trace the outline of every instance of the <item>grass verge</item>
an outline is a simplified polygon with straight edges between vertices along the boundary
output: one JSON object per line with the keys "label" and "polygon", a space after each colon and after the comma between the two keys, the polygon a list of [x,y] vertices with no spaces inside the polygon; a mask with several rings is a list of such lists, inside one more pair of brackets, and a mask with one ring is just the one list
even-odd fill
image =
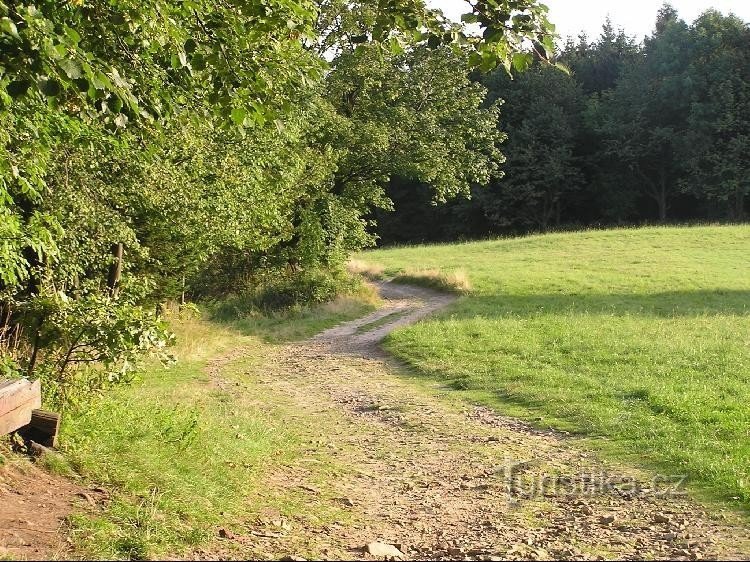
{"label": "grass verge", "polygon": [[693,484],[737,507],[750,506],[750,263],[746,260],[750,241],[750,226],[653,228],[570,233],[462,244],[409,247],[368,252],[357,258],[379,265],[390,274],[418,264],[427,269],[462,268],[470,275],[476,289],[445,313],[391,334],[386,347],[421,373],[440,380],[469,398],[491,404],[505,413],[593,436],[609,450],[671,474],[686,474]]}
{"label": "grass verge", "polygon": [[[290,514],[298,508],[292,495],[273,495],[264,488],[263,479],[277,467],[293,461],[305,451],[300,427],[281,397],[271,394],[256,382],[258,367],[272,349],[266,340],[285,340],[306,336],[371,309],[373,303],[350,297],[319,307],[297,310],[267,318],[250,316],[219,324],[191,316],[175,317],[172,325],[178,336],[178,364],[170,368],[150,367],[136,384],[119,387],[79,411],[66,415],[62,430],[65,464],[49,468],[57,472],[74,474],[111,492],[111,500],[102,510],[73,516],[70,535],[79,554],[92,559],[139,559],[189,556],[216,541],[218,527],[243,527],[268,508],[282,514]],[[341,515],[329,513],[323,508],[316,514],[314,506],[308,516],[324,521]],[[241,349],[235,358],[221,359],[227,352]]]}
{"label": "grass verge", "polygon": [[409,310],[403,310],[401,311],[397,311],[373,321],[362,325],[357,328],[356,333],[361,334],[369,332],[398,320],[408,314]]}

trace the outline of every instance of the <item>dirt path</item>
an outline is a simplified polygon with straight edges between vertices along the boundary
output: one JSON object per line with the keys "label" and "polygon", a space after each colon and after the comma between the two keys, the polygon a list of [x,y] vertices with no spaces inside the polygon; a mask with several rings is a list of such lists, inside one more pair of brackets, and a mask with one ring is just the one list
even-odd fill
{"label": "dirt path", "polygon": [[[750,531],[726,514],[712,516],[667,481],[654,481],[652,475],[603,463],[572,438],[553,432],[539,431],[485,409],[450,400],[450,396],[399,375],[399,367],[377,345],[390,330],[415,321],[451,303],[453,298],[430,291],[385,283],[380,287],[388,305],[368,317],[333,328],[306,342],[280,348],[256,382],[286,396],[309,427],[309,458],[272,477],[267,484],[270,492],[296,487],[304,495],[295,517],[275,532],[254,532],[252,551],[256,556],[375,559],[361,548],[377,540],[398,547],[406,558],[480,560],[513,558],[536,559],[749,558]],[[326,501],[347,514],[339,520],[325,523],[306,516],[306,506]],[[337,468],[320,468],[320,451],[333,458]],[[325,472],[325,483],[316,487]]]}
{"label": "dirt path", "polygon": [[[655,482],[652,475],[602,462],[571,437],[551,431],[542,431],[457,399],[438,385],[403,376],[403,368],[380,349],[379,342],[393,329],[416,321],[454,302],[452,297],[422,289],[383,283],[380,288],[387,305],[369,316],[335,327],[303,343],[278,347],[260,368],[255,362],[247,369],[248,386],[228,385],[232,392],[262,391],[268,416],[284,415],[307,449],[301,459],[270,474],[254,499],[264,516],[219,533],[218,544],[192,552],[194,558],[295,559],[379,559],[362,548],[375,541],[399,550],[403,559],[661,559],[750,558],[750,530],[732,514],[709,513],[666,481]],[[0,467],[0,558],[54,558],[71,556],[64,521],[69,514],[94,509],[100,488],[88,489],[20,460]],[[244,357],[240,347],[208,365],[212,380],[221,382],[221,370]]]}
{"label": "dirt path", "polygon": [[81,494],[86,495],[84,490],[65,478],[47,473],[23,458],[17,458],[0,466],[0,560],[65,558],[70,552],[70,545],[65,539],[65,519],[74,509],[74,504],[82,502]]}

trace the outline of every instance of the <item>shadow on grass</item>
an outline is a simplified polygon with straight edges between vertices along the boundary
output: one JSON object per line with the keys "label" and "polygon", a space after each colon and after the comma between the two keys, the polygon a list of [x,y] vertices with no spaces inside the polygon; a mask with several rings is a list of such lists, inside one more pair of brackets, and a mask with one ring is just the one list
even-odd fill
{"label": "shadow on grass", "polygon": [[481,316],[535,316],[546,313],[590,314],[611,315],[639,315],[669,318],[711,315],[750,315],[750,290],[700,290],[698,291],[675,291],[647,294],[620,293],[610,294],[572,293],[516,295],[470,296],[448,311],[453,318],[466,319]]}

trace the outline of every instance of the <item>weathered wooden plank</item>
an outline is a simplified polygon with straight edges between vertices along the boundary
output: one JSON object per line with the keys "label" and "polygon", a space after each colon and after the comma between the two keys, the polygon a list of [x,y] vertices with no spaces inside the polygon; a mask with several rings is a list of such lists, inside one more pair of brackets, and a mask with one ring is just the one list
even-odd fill
{"label": "weathered wooden plank", "polygon": [[21,379],[17,380],[0,382],[0,415],[16,409],[19,405],[27,402],[33,399],[38,399],[40,403],[38,409],[41,405],[41,390],[40,381],[31,382],[26,379]]}
{"label": "weathered wooden plank", "polygon": [[31,420],[33,410],[41,407],[41,388],[40,381],[31,382],[25,379],[13,381],[6,381],[0,385],[0,436],[12,432],[28,424]]}
{"label": "weathered wooden plank", "polygon": [[12,411],[6,413],[0,417],[0,435],[5,435],[17,430],[27,425],[31,419],[31,413],[33,409],[33,403],[29,402],[24,404],[20,407]]}

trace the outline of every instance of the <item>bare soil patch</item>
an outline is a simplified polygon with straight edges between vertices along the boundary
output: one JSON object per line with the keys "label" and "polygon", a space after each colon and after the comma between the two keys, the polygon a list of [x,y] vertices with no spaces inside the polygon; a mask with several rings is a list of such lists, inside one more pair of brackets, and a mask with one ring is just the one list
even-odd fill
{"label": "bare soil patch", "polygon": [[29,461],[19,459],[0,467],[0,558],[23,559],[33,560],[65,558],[69,553],[70,545],[65,539],[65,520],[72,512],[77,502],[85,501],[84,490],[66,478],[49,474]]}

